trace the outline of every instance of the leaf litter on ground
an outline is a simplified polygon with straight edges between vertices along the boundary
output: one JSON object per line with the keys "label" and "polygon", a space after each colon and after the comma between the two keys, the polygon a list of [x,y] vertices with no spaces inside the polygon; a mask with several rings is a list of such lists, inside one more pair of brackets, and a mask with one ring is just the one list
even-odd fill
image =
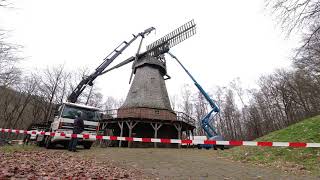
{"label": "leaf litter on ground", "polygon": [[41,178],[45,179],[60,178],[71,178],[98,179],[149,179],[140,170],[133,168],[129,168],[119,167],[112,162],[113,161],[101,163],[94,158],[89,159],[80,157],[77,153],[74,153],[62,151],[23,151],[19,152],[0,152],[0,179],[18,178],[29,179]]}

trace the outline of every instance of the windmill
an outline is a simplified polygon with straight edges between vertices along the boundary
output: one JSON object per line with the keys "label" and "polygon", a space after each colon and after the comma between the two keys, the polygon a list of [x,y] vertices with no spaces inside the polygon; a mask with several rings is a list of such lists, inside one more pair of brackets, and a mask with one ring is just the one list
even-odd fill
{"label": "windmill", "polygon": [[[140,53],[141,43],[135,56],[133,56],[122,62],[101,73],[105,73],[130,63],[132,62],[132,70],[129,82],[131,85],[129,91],[125,100],[121,107],[117,110],[117,114],[116,119],[107,120],[109,126],[114,128],[114,132],[120,136],[125,135],[131,137],[132,133],[134,133],[136,137],[173,138],[180,138],[183,131],[188,132],[196,127],[189,121],[182,120],[178,113],[174,112],[171,106],[165,82],[165,80],[171,78],[167,73],[165,56],[163,55],[169,52],[170,49],[185,40],[192,36],[196,33],[196,25],[193,20],[191,20],[185,24],[147,46],[145,52]],[[137,145],[137,147],[142,147],[146,145],[145,143]],[[128,128],[123,127],[124,123],[127,124]],[[161,146],[171,146],[170,144]],[[121,146],[121,141],[118,145]]]}

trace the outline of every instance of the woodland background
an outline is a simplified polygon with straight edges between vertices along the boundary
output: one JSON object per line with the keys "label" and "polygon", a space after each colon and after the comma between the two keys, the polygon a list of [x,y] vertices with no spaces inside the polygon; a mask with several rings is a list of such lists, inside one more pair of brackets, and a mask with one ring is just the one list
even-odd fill
{"label": "woodland background", "polygon": [[[320,113],[320,13],[320,0],[271,0],[266,2],[267,9],[273,12],[274,17],[279,20],[278,24],[289,37],[291,33],[304,32],[300,47],[294,50],[296,55],[292,59],[292,67],[285,69],[276,69],[272,74],[261,76],[257,82],[258,88],[252,89],[243,89],[240,78],[236,78],[226,87],[217,87],[209,93],[221,109],[220,113],[211,120],[226,139],[234,139],[251,140],[276,130],[286,127],[303,119]],[[46,121],[52,118],[55,105],[63,102],[72,91],[83,76],[88,75],[91,71],[84,68],[67,71],[63,65],[37,70],[27,74],[19,65],[25,62],[21,53],[22,47],[16,44],[8,43],[7,38],[10,34],[5,30],[0,30],[0,127],[26,129],[30,123]],[[203,131],[200,126],[200,120],[210,110],[204,98],[192,85],[187,84],[181,88],[181,92],[170,97],[172,106],[175,110],[182,111],[197,120],[196,135],[203,135]],[[112,97],[103,97],[103,93],[95,85],[92,89],[88,88],[81,96],[78,102],[106,109],[115,109],[122,105],[123,99],[116,99]],[[0,9],[11,5],[5,0],[0,0]]]}

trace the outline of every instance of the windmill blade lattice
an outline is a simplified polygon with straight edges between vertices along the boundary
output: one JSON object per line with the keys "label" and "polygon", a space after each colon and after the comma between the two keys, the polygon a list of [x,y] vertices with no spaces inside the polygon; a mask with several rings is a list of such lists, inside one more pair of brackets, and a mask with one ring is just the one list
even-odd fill
{"label": "windmill blade lattice", "polygon": [[195,34],[196,34],[196,25],[193,19],[170,33],[161,38],[147,46],[147,49],[146,54],[147,52],[150,56],[154,56],[155,57],[165,53],[169,51],[170,48],[178,44],[187,39]]}

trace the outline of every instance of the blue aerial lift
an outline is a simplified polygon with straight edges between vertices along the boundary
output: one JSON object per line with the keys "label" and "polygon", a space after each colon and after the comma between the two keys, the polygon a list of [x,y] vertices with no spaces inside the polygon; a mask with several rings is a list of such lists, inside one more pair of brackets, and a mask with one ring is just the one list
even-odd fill
{"label": "blue aerial lift", "polygon": [[[168,51],[167,53],[180,64],[180,65],[192,80],[198,89],[205,98],[211,107],[212,108],[210,112],[201,120],[201,125],[207,136],[209,140],[222,141],[223,141],[223,137],[219,134],[214,126],[210,123],[211,121],[212,114],[214,114],[214,117],[218,112],[219,114],[220,110],[218,106],[216,104],[209,96],[204,90],[201,86],[194,78],[190,73],[183,65],[178,59],[178,58]],[[224,147],[223,145],[207,145],[203,144],[197,147],[202,148],[207,148],[205,149],[214,148],[216,151],[218,147],[219,148],[223,151]]]}

